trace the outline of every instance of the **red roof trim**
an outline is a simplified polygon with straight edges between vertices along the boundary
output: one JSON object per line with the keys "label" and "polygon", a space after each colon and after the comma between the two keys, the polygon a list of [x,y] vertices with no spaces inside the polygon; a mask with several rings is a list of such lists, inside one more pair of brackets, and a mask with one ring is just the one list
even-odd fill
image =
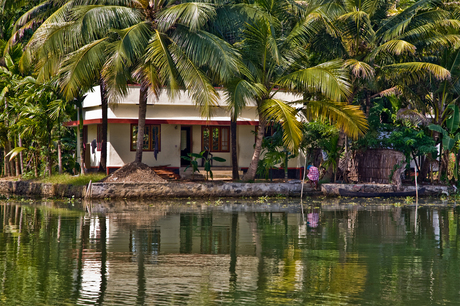
{"label": "red roof trim", "polygon": [[[191,120],[169,119],[146,119],[146,124],[164,124],[187,125],[198,125],[229,126],[231,121],[213,120]],[[138,124],[138,119],[108,119],[108,123],[134,124]],[[103,119],[91,119],[89,120],[84,120],[83,125],[101,124]],[[257,126],[259,121],[238,121],[236,125],[246,125]],[[78,126],[79,122],[76,121],[65,122],[65,126],[69,126],[71,127]]]}

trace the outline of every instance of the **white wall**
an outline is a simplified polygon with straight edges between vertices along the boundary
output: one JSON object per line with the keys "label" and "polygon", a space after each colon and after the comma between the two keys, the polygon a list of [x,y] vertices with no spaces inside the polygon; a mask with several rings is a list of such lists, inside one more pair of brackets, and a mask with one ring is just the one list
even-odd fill
{"label": "white wall", "polygon": [[254,132],[256,127],[247,125],[237,125],[238,147],[237,149],[238,153],[238,163],[239,167],[243,167],[244,168],[248,167],[252,159],[253,154],[254,150],[255,137]]}
{"label": "white wall", "polygon": [[[180,167],[180,126],[162,124],[160,130],[161,148],[157,156],[157,160],[155,160],[153,151],[144,151],[142,162],[150,166],[162,166],[167,165],[171,167]],[[108,167],[120,167],[135,160],[135,151],[130,150],[131,141],[130,134],[131,124],[109,124],[110,128],[110,134],[108,156]]]}

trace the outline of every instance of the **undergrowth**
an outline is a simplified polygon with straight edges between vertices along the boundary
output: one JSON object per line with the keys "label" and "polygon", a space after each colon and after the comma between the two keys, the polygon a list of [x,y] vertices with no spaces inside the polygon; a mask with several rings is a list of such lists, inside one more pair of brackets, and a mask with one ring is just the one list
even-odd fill
{"label": "undergrowth", "polygon": [[37,179],[36,181],[41,183],[64,184],[72,185],[77,186],[83,186],[88,184],[91,180],[93,183],[101,180],[107,176],[103,173],[92,173],[84,175],[73,176],[69,174],[54,175],[50,177],[45,177]]}

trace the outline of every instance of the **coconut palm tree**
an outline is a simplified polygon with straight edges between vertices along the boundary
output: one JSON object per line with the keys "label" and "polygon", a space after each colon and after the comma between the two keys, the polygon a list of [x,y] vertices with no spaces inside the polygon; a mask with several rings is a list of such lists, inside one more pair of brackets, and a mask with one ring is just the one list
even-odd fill
{"label": "coconut palm tree", "polygon": [[[330,100],[335,101],[340,101],[349,94],[347,74],[340,61],[334,61],[313,66],[308,60],[308,56],[305,47],[309,39],[314,36],[319,26],[318,15],[322,4],[312,2],[307,6],[300,2],[290,1],[255,1],[250,5],[238,4],[241,13],[251,16],[252,21],[247,23],[242,31],[242,40],[235,44],[243,56],[244,68],[240,77],[234,78],[227,86],[230,105],[234,105],[236,111],[248,103],[254,103],[257,107],[259,118],[259,123],[253,157],[248,170],[242,180],[253,180],[255,176],[265,129],[266,121],[271,120],[281,122],[284,132],[283,140],[286,147],[293,151],[298,148],[302,136],[300,123],[297,119],[298,111],[292,104],[276,97],[277,92],[286,91],[297,94],[301,98],[305,92],[313,92]],[[363,133],[366,128],[366,123],[359,110],[353,109],[360,119],[356,125],[350,125],[348,131],[355,135]],[[305,99],[298,99],[297,106],[301,106]],[[335,118],[350,119],[337,113]],[[340,102],[334,102],[337,108],[341,106]]]}
{"label": "coconut palm tree", "polygon": [[[179,88],[186,88],[192,98],[200,108],[204,116],[210,116],[212,106],[216,105],[218,96],[208,77],[201,71],[204,66],[223,77],[236,68],[237,55],[230,46],[216,36],[200,29],[214,14],[214,7],[209,3],[166,1],[114,1],[112,5],[88,5],[76,6],[71,9],[59,11],[37,31],[29,45],[40,52],[41,59],[46,55],[48,60],[40,65],[43,71],[52,71],[54,63],[48,58],[61,59],[63,54],[54,54],[54,47],[62,43],[69,34],[69,29],[85,29],[85,37],[70,37],[70,44],[75,50],[67,53],[60,67],[61,85],[67,97],[72,97],[83,87],[87,87],[99,75],[103,97],[112,101],[127,93],[129,80],[133,80],[141,84],[139,110],[139,118],[136,157],[136,161],[142,162],[143,137],[148,89],[157,97],[163,86],[167,87],[170,95],[174,96]],[[104,30],[99,26],[101,18],[108,22]],[[57,21],[61,25],[53,28]]]}
{"label": "coconut palm tree", "polygon": [[403,8],[398,6],[398,1],[363,0],[365,1],[337,0],[329,3],[323,7],[323,18],[327,22],[325,27],[312,41],[311,45],[320,60],[328,60],[340,57],[345,60],[345,66],[351,71],[351,95],[347,98],[350,104],[355,98],[362,103],[368,115],[371,104],[371,97],[393,94],[403,92],[405,88],[422,80],[423,76],[429,75],[443,81],[449,78],[448,71],[428,60],[423,58],[423,50],[429,42],[431,46],[435,43],[447,42],[453,39],[439,33],[436,24],[444,21],[448,16],[447,11],[438,9],[438,1],[428,0],[421,0],[413,3]]}

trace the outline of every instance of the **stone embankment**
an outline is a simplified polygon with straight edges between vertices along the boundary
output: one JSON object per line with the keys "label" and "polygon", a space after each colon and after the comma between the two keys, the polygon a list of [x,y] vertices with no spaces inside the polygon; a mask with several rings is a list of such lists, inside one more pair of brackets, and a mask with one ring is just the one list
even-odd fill
{"label": "stone embankment", "polygon": [[[301,190],[301,181],[291,181],[287,183],[238,183],[217,181],[211,182],[184,182],[152,183],[93,183],[91,187],[53,184],[38,183],[23,181],[0,181],[0,195],[7,197],[16,196],[50,198],[80,198],[89,197],[93,199],[124,199],[138,199],[184,197],[247,197],[274,196],[281,195],[295,197],[299,197]],[[394,185],[384,184],[321,184],[321,192],[310,188],[309,184],[304,184],[304,196],[315,196],[319,195],[338,196],[341,188],[352,191],[371,192],[394,192]],[[446,186],[434,186],[424,185],[423,188],[427,189],[426,195],[438,195],[443,194],[448,195],[455,192],[454,188]],[[414,186],[405,186],[404,191],[414,190]]]}
{"label": "stone embankment", "polygon": [[[396,186],[391,184],[373,184],[369,183],[365,184],[329,184],[321,184],[321,190],[324,195],[331,196],[339,196],[339,189],[344,189],[348,191],[360,192],[367,193],[387,193],[396,192]],[[426,189],[425,195],[439,195],[443,194],[448,195],[454,193],[456,191],[453,187],[436,185],[423,185],[418,187]],[[415,186],[403,186],[403,190],[398,190],[401,191],[415,191]]]}
{"label": "stone embankment", "polygon": [[[206,182],[200,183],[190,182],[150,183],[93,183],[89,189],[85,186],[79,187],[64,185],[34,183],[23,181],[0,181],[0,194],[4,196],[12,196],[68,198],[84,198],[88,192],[88,197],[95,199],[117,198],[136,199],[160,198],[175,197],[238,197],[261,196],[274,196],[278,195],[291,196],[300,196],[301,189],[301,185],[300,181],[292,181],[288,183],[243,183],[221,182]],[[320,195],[322,192],[311,189],[308,184],[304,184],[304,191],[305,195]]]}

